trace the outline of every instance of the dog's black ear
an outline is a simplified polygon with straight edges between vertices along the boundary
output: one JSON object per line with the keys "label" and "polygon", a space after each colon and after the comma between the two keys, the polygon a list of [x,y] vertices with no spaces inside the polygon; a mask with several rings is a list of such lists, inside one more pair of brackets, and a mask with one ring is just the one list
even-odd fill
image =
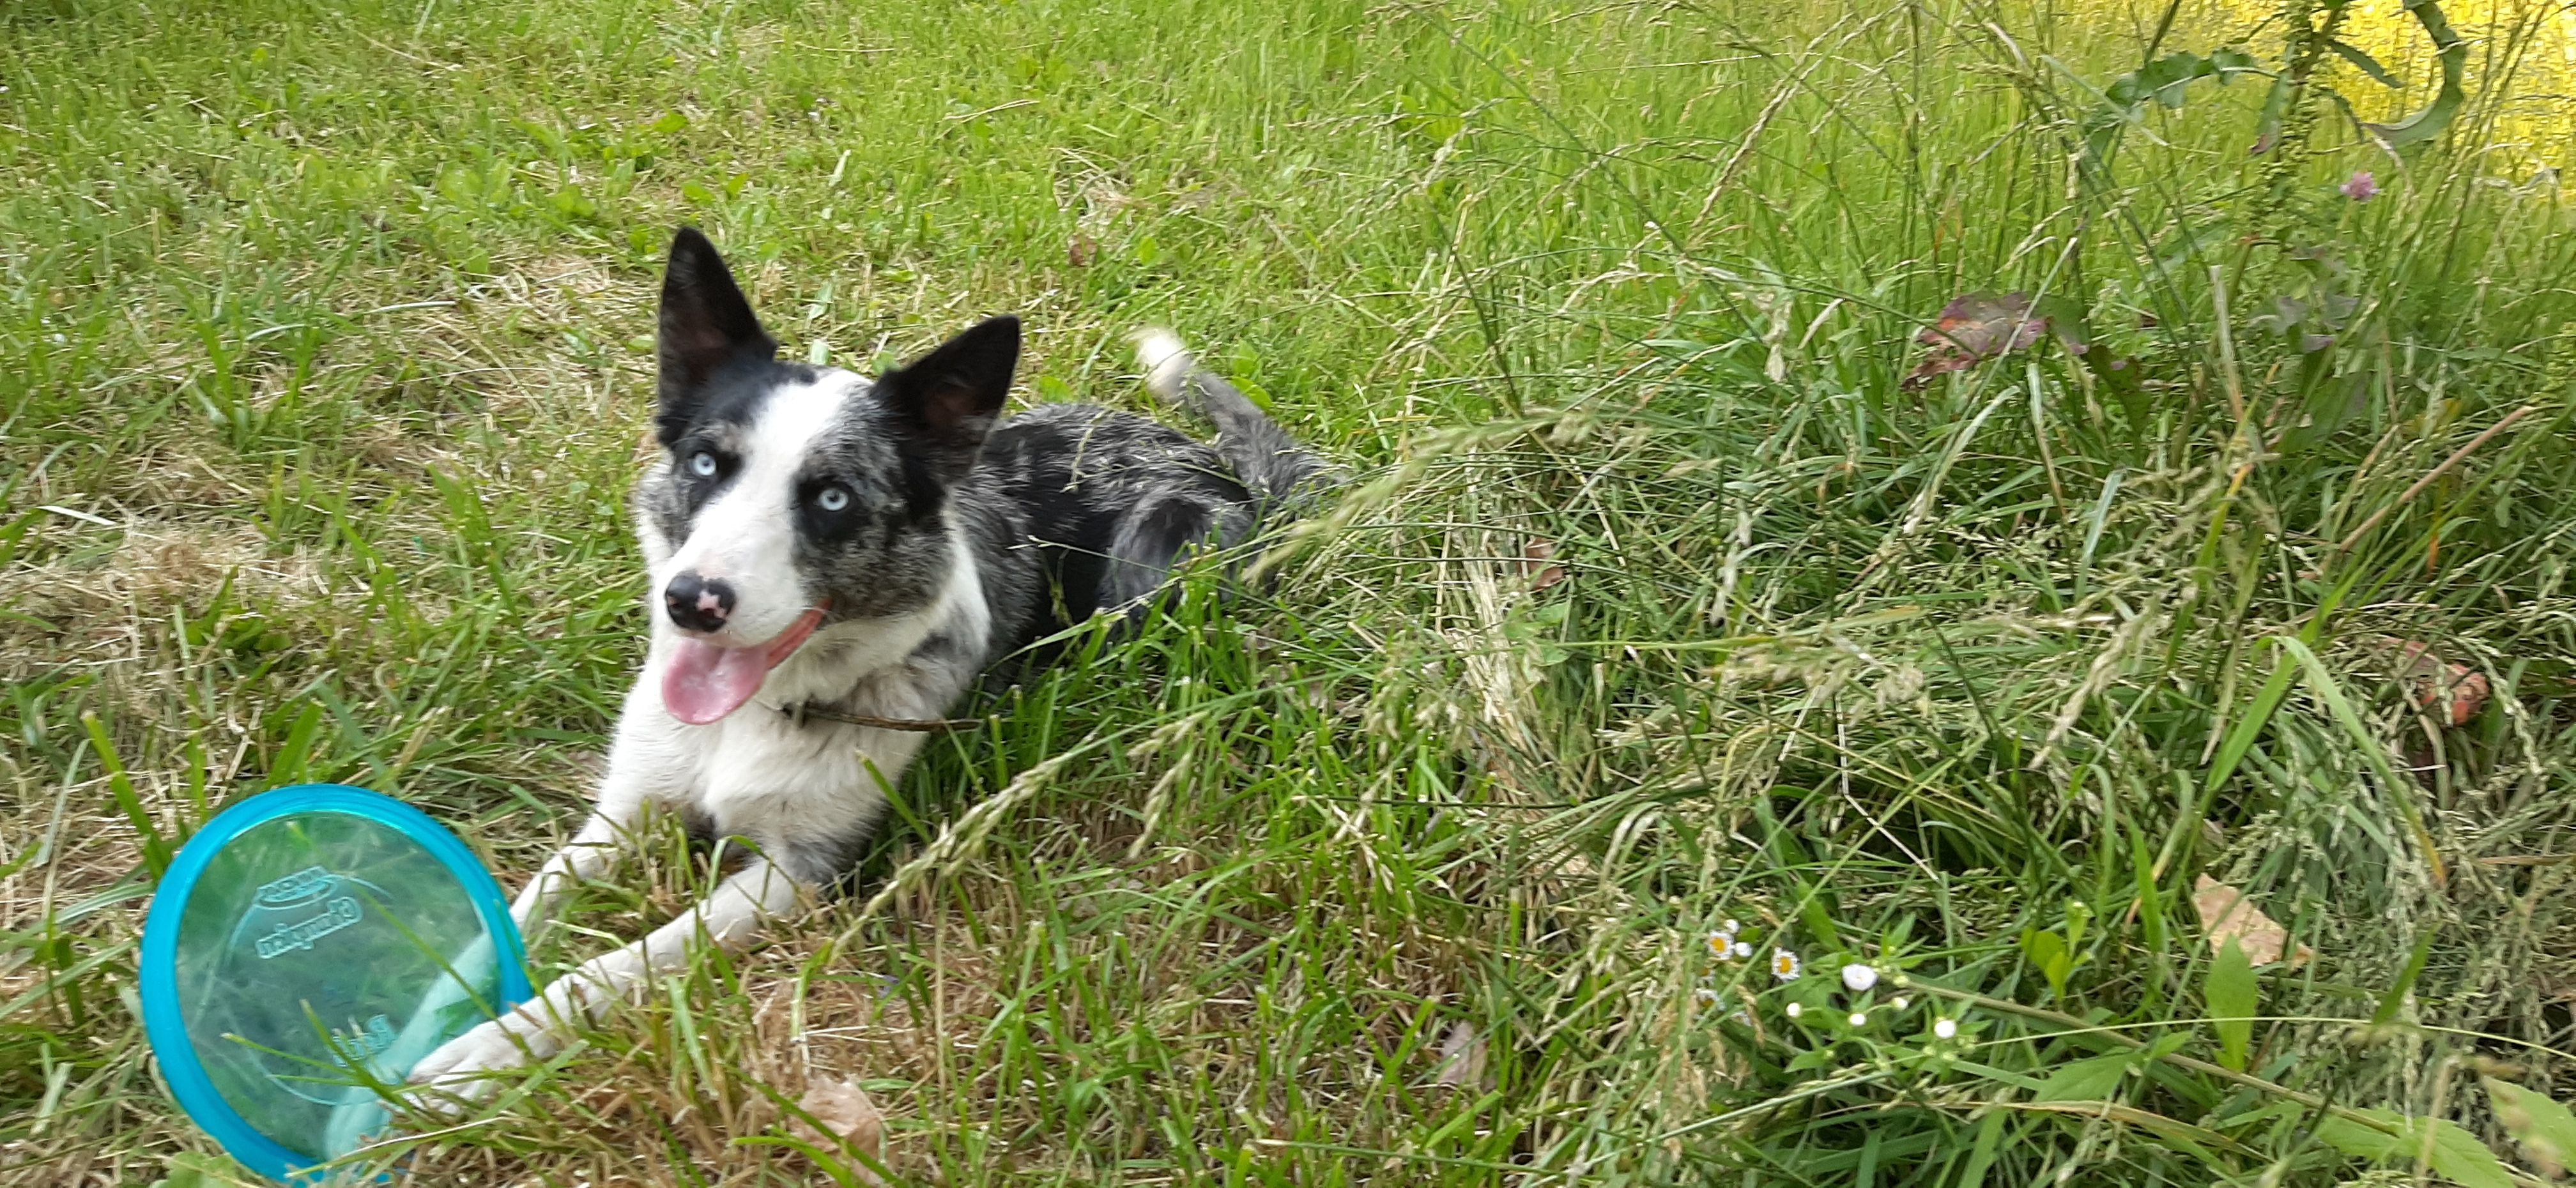
{"label": "dog's black ear", "polygon": [[694,227],[682,226],[674,236],[665,273],[659,315],[658,385],[664,441],[667,445],[685,424],[693,398],[710,377],[732,363],[774,359],[778,344],[765,333],[717,249]]}
{"label": "dog's black ear", "polygon": [[892,408],[915,443],[922,447],[949,482],[962,477],[972,464],[1006,399],[1022,342],[1019,319],[1008,315],[989,319],[952,338],[925,357],[878,379],[875,393]]}

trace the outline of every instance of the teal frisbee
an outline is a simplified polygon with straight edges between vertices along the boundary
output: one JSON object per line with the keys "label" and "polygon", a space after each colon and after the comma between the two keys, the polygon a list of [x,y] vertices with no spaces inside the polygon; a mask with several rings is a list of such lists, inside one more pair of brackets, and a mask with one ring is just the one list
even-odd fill
{"label": "teal frisbee", "polygon": [[140,997],[148,1040],[173,1095],[193,1120],[248,1169],[280,1180],[317,1182],[321,1165],[357,1149],[380,1133],[390,1116],[384,1095],[435,1047],[529,998],[523,946],[497,882],[462,841],[416,808],[354,786],[310,784],[272,790],[225,809],[187,841],[165,873],[147,915],[140,953]]}

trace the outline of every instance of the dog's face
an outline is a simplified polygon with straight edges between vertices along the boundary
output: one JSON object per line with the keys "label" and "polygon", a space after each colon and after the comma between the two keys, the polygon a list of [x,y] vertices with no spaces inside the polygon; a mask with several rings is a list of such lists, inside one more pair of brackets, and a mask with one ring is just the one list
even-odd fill
{"label": "dog's face", "polygon": [[722,718],[756,694],[765,675],[825,624],[894,617],[928,608],[942,593],[954,566],[947,493],[971,466],[1004,401],[1020,347],[1018,322],[1005,316],[977,325],[915,363],[871,381],[849,372],[783,362],[714,247],[694,229],[683,228],[674,240],[660,304],[657,437],[665,453],[642,480],[637,495],[639,530],[652,570],[657,634],[672,636],[663,684],[664,702],[680,720],[699,725]]}

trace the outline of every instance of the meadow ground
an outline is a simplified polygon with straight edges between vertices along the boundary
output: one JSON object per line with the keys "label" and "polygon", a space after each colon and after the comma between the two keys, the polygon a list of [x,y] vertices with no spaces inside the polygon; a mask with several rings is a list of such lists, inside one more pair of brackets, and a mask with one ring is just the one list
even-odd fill
{"label": "meadow ground", "polygon": [[[1204,573],[1143,634],[969,707],[991,725],[935,744],[855,899],[802,913],[746,957],[700,961],[463,1125],[368,1152],[418,1184],[699,1185],[914,1183],[1542,1184],[2539,1183],[2576,1152],[2576,906],[2576,593],[2569,590],[2576,310],[2566,7],[1913,3],[1095,3],[23,0],[0,18],[0,1183],[207,1185],[236,1177],[168,1101],[134,1022],[133,963],[149,861],[230,797],[305,778],[393,790],[453,824],[513,882],[575,823],[642,625],[623,500],[644,448],[654,270],[674,223],[709,228],[792,353],[867,366],[1003,309],[1032,324],[1024,397],[1142,405],[1121,335],[1166,322],[1358,477],[1227,614]],[[665,828],[537,949],[557,969],[677,909],[705,879]],[[856,1081],[884,1112],[882,1147],[801,1139],[789,1106],[829,1080]],[[2194,901],[2235,891],[2264,913],[2212,925]]]}

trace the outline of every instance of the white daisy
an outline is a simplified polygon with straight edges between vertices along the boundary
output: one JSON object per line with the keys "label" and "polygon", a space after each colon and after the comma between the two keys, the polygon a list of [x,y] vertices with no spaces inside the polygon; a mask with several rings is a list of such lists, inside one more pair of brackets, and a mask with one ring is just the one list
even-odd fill
{"label": "white daisy", "polygon": [[1864,992],[1875,986],[1879,979],[1879,973],[1873,968],[1864,964],[1847,964],[1840,969],[1840,976],[1843,983],[1852,992]]}
{"label": "white daisy", "polygon": [[1958,1033],[1958,1026],[1955,1020],[1943,1018],[1936,1021],[1932,1029],[1936,1038],[1943,1040],[1954,1039]]}
{"label": "white daisy", "polygon": [[1771,961],[1771,969],[1777,979],[1784,982],[1795,980],[1802,975],[1802,963],[1796,952],[1783,948],[1775,948]]}
{"label": "white daisy", "polygon": [[1801,1003],[1791,1002],[1785,1008],[1785,1014],[1793,1020],[1800,1018],[1803,1014],[1803,1007]]}
{"label": "white daisy", "polygon": [[1719,992],[1713,988],[1707,987],[1698,987],[1693,992],[1693,998],[1697,1005],[1704,1008],[1716,1006],[1720,1000]]}
{"label": "white daisy", "polygon": [[[1706,935],[1706,942],[1713,955],[1721,960],[1732,960],[1738,943],[1731,927],[1727,929],[1712,931]],[[1730,926],[1734,923],[1729,921]]]}
{"label": "white daisy", "polygon": [[1738,940],[1733,947],[1733,957],[1738,960],[1747,960],[1753,955],[1753,946],[1748,942]]}

